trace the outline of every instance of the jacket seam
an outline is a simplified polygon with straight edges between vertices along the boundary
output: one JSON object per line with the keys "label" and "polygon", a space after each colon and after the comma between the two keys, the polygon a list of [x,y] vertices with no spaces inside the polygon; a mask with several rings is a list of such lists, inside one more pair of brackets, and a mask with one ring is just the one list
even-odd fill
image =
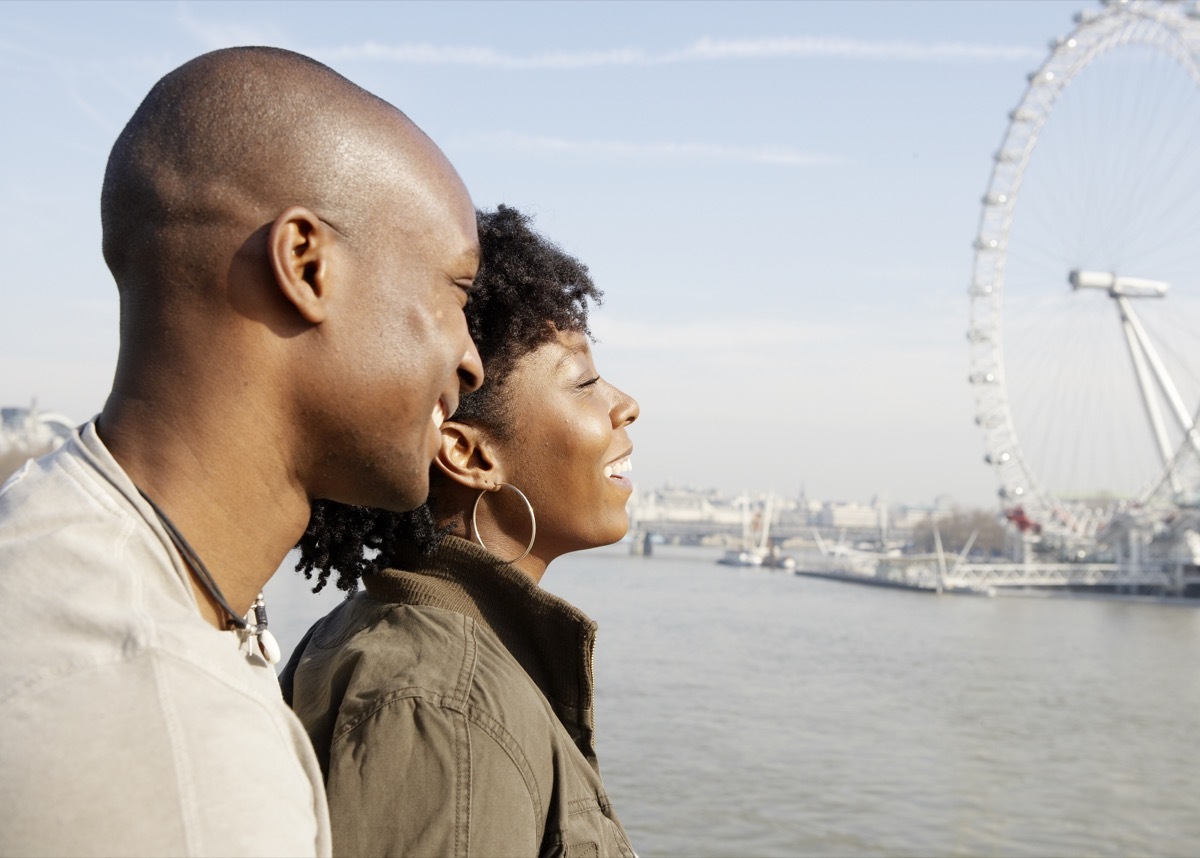
{"label": "jacket seam", "polygon": [[407,686],[388,693],[354,719],[335,732],[331,740],[331,757],[333,746],[341,742],[375,715],[394,704],[407,700],[420,700],[447,711],[464,717],[469,724],[478,728],[495,741],[512,763],[521,776],[532,804],[539,829],[546,825],[546,817],[540,790],[527,756],[515,738],[499,720],[462,700],[443,694],[433,692],[420,686]]}
{"label": "jacket seam", "polygon": [[510,759],[524,781],[532,803],[538,828],[543,828],[546,821],[540,789],[528,758],[513,735],[493,716],[469,705],[465,709],[465,713],[471,723],[495,741]]}
{"label": "jacket seam", "polygon": [[568,804],[568,811],[569,815],[575,815],[593,812],[597,810],[607,814],[612,806],[605,795],[601,794],[596,796],[592,796],[571,800]]}
{"label": "jacket seam", "polygon": [[191,772],[187,757],[181,746],[181,729],[178,712],[164,693],[161,671],[163,666],[159,654],[151,651],[149,655],[154,678],[155,695],[170,747],[180,822],[188,854],[202,854],[203,844],[196,841],[200,828],[196,815],[197,802],[191,787]]}
{"label": "jacket seam", "polygon": [[[456,800],[455,855],[466,856],[470,855],[471,798],[473,789],[472,752],[469,720],[464,712],[459,712],[455,720],[457,768]],[[465,701],[469,689],[473,686],[476,663],[477,643],[472,624],[463,616],[464,636],[463,658],[456,695]]]}

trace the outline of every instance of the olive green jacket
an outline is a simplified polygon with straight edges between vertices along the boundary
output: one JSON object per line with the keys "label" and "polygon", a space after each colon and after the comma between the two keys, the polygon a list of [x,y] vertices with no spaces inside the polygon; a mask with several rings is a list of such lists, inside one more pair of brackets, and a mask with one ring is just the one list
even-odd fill
{"label": "olive green jacket", "polygon": [[604,791],[594,752],[592,653],[597,626],[578,609],[539,588],[528,576],[471,543],[449,536],[435,555],[414,571],[387,570],[364,581],[365,589],[318,622],[299,645],[282,676],[284,692],[309,734],[326,777],[335,855],[524,856],[630,856],[634,853]]}

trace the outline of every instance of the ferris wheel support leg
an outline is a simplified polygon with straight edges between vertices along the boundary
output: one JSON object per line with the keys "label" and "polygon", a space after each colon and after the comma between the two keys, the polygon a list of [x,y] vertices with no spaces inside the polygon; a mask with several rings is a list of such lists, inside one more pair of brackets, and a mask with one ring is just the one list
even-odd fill
{"label": "ferris wheel support leg", "polygon": [[[1152,382],[1145,358],[1130,320],[1122,315],[1121,322],[1145,410],[1155,437],[1164,466],[1169,466],[1173,452],[1152,386]],[[1180,490],[1177,477],[1172,473],[1170,478],[1173,490]]]}
{"label": "ferris wheel support leg", "polygon": [[1127,323],[1134,335],[1150,367],[1159,386],[1172,409],[1180,428],[1186,435],[1193,449],[1200,453],[1200,437],[1195,428],[1191,415],[1184,405],[1182,399],[1170,378],[1162,362],[1129,303],[1127,297],[1118,295],[1115,299],[1118,305],[1123,323]]}

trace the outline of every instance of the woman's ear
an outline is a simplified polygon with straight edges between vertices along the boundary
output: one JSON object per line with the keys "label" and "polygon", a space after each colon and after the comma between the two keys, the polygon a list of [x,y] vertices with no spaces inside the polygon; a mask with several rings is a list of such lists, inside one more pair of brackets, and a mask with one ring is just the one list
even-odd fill
{"label": "woman's ear", "polygon": [[441,427],[441,446],[434,461],[437,468],[454,482],[477,491],[495,489],[498,483],[503,482],[502,469],[496,459],[493,447],[486,433],[474,426],[453,421],[445,421]]}

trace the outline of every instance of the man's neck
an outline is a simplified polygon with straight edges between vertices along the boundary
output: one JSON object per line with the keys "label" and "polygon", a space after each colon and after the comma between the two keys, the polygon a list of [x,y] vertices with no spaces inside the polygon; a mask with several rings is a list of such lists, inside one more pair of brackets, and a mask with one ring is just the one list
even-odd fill
{"label": "man's neck", "polygon": [[[306,495],[296,481],[277,438],[254,415],[222,414],[191,406],[186,417],[167,413],[161,406],[149,407],[146,401],[121,398],[113,394],[101,415],[96,429],[109,450],[137,487],[153,500],[205,566],[230,607],[240,615],[248,611],[255,598],[304,531],[311,510]],[[227,616],[193,572],[192,581],[201,615],[217,628],[228,628]]]}

